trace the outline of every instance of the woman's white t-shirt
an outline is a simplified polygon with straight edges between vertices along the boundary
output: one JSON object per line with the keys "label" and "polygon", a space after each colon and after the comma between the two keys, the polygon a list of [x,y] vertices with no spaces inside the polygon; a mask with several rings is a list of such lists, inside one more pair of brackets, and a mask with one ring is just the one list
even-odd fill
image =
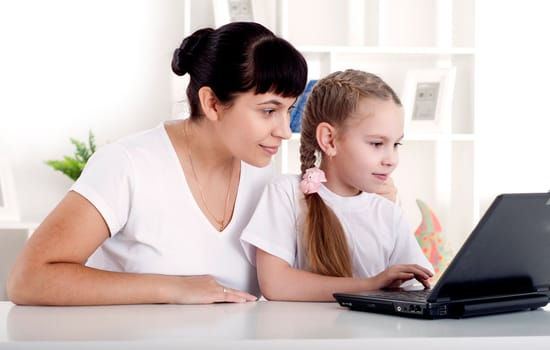
{"label": "woman's white t-shirt", "polygon": [[[360,278],[372,277],[394,264],[418,264],[434,270],[421,250],[400,208],[392,202],[378,195],[364,192],[354,197],[341,197],[322,185],[318,193],[326,204],[331,208],[339,219],[345,232],[352,261],[353,276]],[[303,194],[299,187],[300,177],[296,175],[282,175],[267,186],[252,218],[242,234],[241,241],[249,261],[255,264],[255,246],[286,261],[291,266],[295,268],[310,271],[300,239],[307,208]]]}
{"label": "woman's white t-shirt", "polygon": [[188,187],[183,170],[163,124],[154,128],[101,147],[90,159],[82,174],[71,189],[80,194],[93,204],[102,215],[109,228],[111,236],[88,259],[87,266],[113,271],[175,275],[212,275],[222,285],[251,293],[260,296],[255,267],[246,260],[239,239],[255,208],[265,185],[273,176],[273,167],[257,168],[241,162],[240,181],[232,219],[223,232],[218,232],[201,212]]}

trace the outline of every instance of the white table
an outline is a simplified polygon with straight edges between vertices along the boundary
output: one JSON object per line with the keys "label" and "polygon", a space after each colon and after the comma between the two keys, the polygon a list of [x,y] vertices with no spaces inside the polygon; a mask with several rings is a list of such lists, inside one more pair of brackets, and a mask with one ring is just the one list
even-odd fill
{"label": "white table", "polygon": [[456,320],[420,320],[352,311],[342,308],[335,303],[296,303],[259,301],[255,303],[180,306],[176,305],[146,305],[87,307],[38,307],[16,306],[9,302],[0,302],[0,349],[97,349],[267,349],[401,349],[497,349],[548,349],[550,345],[550,306],[540,310]]}

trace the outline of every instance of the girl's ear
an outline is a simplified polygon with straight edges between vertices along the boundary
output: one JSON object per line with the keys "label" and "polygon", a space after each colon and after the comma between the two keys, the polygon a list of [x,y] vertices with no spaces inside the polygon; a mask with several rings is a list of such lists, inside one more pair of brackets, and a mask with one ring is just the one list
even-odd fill
{"label": "girl's ear", "polygon": [[316,137],[318,144],[321,149],[323,153],[330,157],[336,155],[336,146],[335,144],[336,130],[333,126],[326,122],[321,122],[316,129]]}
{"label": "girl's ear", "polygon": [[220,105],[217,97],[211,88],[206,86],[204,86],[199,89],[198,94],[202,110],[206,118],[215,121],[219,119],[220,115],[220,109],[221,105]]}

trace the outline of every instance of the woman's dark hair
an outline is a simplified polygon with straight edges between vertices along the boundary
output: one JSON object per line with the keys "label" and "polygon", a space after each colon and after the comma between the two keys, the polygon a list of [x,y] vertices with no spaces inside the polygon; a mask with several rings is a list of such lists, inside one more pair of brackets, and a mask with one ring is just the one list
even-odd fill
{"label": "woman's dark hair", "polygon": [[303,92],[307,79],[307,64],[303,56],[287,41],[274,35],[270,30],[259,24],[251,22],[232,22],[217,29],[207,28],[200,29],[184,39],[179,48],[174,51],[172,62],[172,71],[178,75],[190,74],[190,81],[186,91],[190,107],[191,118],[198,118],[203,114],[200,105],[198,94],[200,88],[206,86],[211,88],[221,103],[230,105],[237,94],[252,90],[257,94],[271,92],[287,97],[297,97]]}

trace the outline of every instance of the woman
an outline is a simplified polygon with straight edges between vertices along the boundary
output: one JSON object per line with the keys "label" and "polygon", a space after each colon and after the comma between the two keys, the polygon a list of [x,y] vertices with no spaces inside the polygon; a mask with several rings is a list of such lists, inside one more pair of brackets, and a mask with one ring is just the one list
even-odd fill
{"label": "woman", "polygon": [[198,30],[184,40],[173,56],[172,69],[178,75],[190,74],[190,82],[186,92],[191,112],[188,119],[164,123],[152,129],[105,146],[96,152],[73,187],[33,234],[18,258],[8,280],[8,294],[13,303],[48,305],[98,305],[103,304],[243,302],[256,300],[259,293],[255,269],[246,259],[239,242],[240,234],[250,218],[266,183],[272,176],[271,159],[283,140],[290,137],[289,111],[306,84],[307,68],[304,58],[294,47],[257,23],[230,23],[215,30],[208,28]]}

